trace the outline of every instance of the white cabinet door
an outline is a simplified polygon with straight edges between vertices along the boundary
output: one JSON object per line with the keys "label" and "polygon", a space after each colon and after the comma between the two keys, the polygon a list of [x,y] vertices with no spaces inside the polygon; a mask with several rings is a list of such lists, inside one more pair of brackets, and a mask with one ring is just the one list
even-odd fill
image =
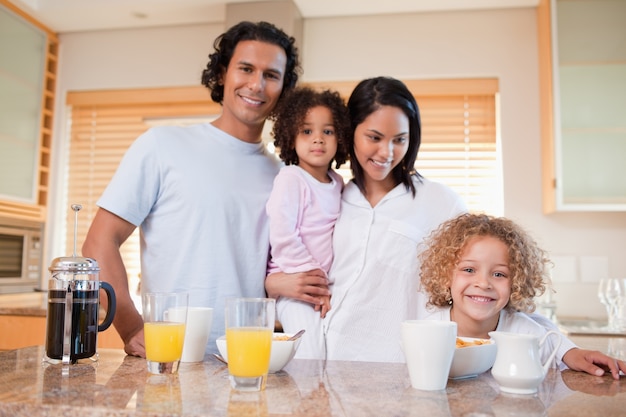
{"label": "white cabinet door", "polygon": [[623,20],[626,15],[626,0],[552,0],[552,45],[554,113],[555,193],[557,211],[626,211],[626,25]]}
{"label": "white cabinet door", "polygon": [[46,60],[46,34],[19,16],[0,6],[0,160],[0,199],[31,203],[37,203],[39,156],[39,145],[44,76]]}

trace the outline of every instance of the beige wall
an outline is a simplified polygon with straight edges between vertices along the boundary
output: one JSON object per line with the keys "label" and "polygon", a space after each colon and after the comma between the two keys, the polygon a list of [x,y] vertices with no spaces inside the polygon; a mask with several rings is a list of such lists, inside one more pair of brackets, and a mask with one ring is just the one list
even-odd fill
{"label": "beige wall", "polygon": [[[536,25],[535,10],[530,8],[486,11],[426,13],[396,16],[314,19],[304,21],[303,57],[304,81],[354,80],[377,75],[389,75],[400,78],[498,77],[500,81],[501,136],[504,177],[505,215],[523,224],[558,261],[554,274],[559,315],[601,317],[605,313],[595,294],[596,284],[580,281],[602,273],[602,262],[606,261],[608,273],[613,276],[626,275],[626,213],[561,213],[546,215],[541,212],[539,95]],[[153,29],[61,34],[60,39],[59,110],[67,91],[82,90],[197,85],[215,37],[224,30],[222,24]],[[66,111],[59,111],[55,126],[55,166],[63,166]],[[49,232],[55,240],[48,252],[59,257],[53,250],[61,238],[53,226],[61,224],[65,211],[61,198],[53,202]],[[600,266],[598,274],[580,267],[581,260],[587,266]],[[57,174],[55,187],[64,180]]]}

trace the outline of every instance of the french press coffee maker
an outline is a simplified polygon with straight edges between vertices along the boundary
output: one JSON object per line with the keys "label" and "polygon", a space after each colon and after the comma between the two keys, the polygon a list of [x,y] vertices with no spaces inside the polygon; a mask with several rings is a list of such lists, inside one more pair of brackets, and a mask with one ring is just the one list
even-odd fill
{"label": "french press coffee maker", "polygon": [[[74,248],[73,256],[55,258],[49,268],[51,275],[48,282],[48,299],[46,345],[44,361],[53,363],[74,364],[83,359],[97,360],[96,350],[97,344],[97,333],[105,330],[111,325],[115,313],[116,301],[114,290],[110,284],[99,281],[100,267],[95,259],[76,256],[76,231],[78,210],[83,209],[81,205],[75,204],[71,206],[75,213]],[[103,322],[99,325],[99,294],[101,288],[106,291],[108,308]]]}

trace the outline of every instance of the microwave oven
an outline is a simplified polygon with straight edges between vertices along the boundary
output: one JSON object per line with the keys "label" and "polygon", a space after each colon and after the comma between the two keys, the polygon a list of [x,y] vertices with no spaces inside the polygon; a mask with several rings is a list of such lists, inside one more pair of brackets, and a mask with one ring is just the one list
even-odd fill
{"label": "microwave oven", "polygon": [[40,286],[41,281],[43,249],[43,223],[30,220],[16,219],[0,217],[0,294],[5,293],[31,292]]}

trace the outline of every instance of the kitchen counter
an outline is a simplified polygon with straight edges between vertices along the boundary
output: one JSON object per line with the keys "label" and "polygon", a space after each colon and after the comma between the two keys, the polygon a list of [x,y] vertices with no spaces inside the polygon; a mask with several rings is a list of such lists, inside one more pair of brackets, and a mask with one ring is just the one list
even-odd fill
{"label": "kitchen counter", "polygon": [[47,313],[47,292],[33,292],[31,293],[3,294],[0,295],[0,315],[28,316],[41,317],[45,317]]}
{"label": "kitchen counter", "polygon": [[[29,346],[41,345],[45,342],[47,305],[47,292],[29,292],[31,293],[0,294],[0,351],[16,349]],[[122,348],[124,344],[112,325],[107,331],[98,333],[98,348]],[[100,319],[104,317],[104,311],[100,312]]]}
{"label": "kitchen counter", "polygon": [[144,417],[177,416],[378,416],[509,416],[514,415],[537,416],[623,416],[626,402],[626,376],[615,382],[610,376],[596,377],[579,372],[550,370],[537,395],[521,396],[500,393],[497,384],[488,372],[471,379],[448,381],[446,391],[428,392],[411,388],[405,365],[359,362],[292,360],[282,372],[269,375],[266,390],[259,393],[241,393],[230,389],[227,367],[208,357],[202,363],[182,363],[177,376],[159,376],[147,374],[145,360],[125,355],[122,350],[100,349],[98,362],[70,366],[42,364],[43,347],[34,346],[0,353],[0,416],[59,416],[78,415],[85,417],[139,416]]}

